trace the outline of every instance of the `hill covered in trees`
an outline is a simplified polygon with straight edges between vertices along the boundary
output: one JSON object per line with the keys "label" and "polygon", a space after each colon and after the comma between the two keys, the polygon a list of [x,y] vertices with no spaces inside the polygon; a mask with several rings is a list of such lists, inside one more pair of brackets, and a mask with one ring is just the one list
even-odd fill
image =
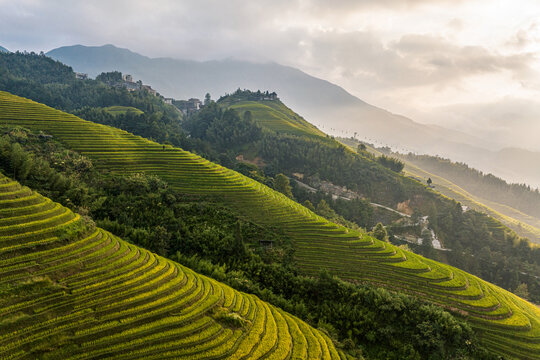
{"label": "hill covered in trees", "polygon": [[530,215],[540,219],[540,190],[533,188],[526,184],[509,183],[491,174],[486,174],[470,167],[466,164],[453,162],[448,159],[438,157],[423,155],[408,154],[406,155],[400,155],[406,160],[418,165],[425,170],[438,174],[450,180],[454,183],[470,192],[484,198],[503,204],[507,204]]}
{"label": "hill covered in trees", "polygon": [[[191,136],[191,140],[198,139],[203,143],[191,148],[189,142],[183,145],[189,149],[199,151],[205,156],[231,167],[237,166],[235,159],[240,153],[245,161],[259,165],[253,171],[272,177],[281,172],[291,177],[301,175],[303,182],[313,185],[326,181],[340,187],[345,187],[360,198],[396,209],[404,204],[417,219],[428,215],[430,226],[446,248],[453,250],[445,252],[436,251],[428,245],[414,246],[414,250],[433,259],[451,264],[513,291],[522,284],[527,285],[531,300],[540,302],[540,252],[528,241],[488,216],[475,211],[464,211],[456,202],[443,197],[417,181],[397,173],[404,165],[383,154],[377,157],[364,150],[355,152],[327,136],[319,136],[307,131],[296,130],[295,135],[286,129],[276,129],[266,125],[265,121],[258,122],[257,117],[266,118],[264,107],[257,113],[246,116],[247,111],[236,115],[227,106],[246,100],[252,93],[248,91],[237,91],[231,99],[225,97],[184,121],[183,127]],[[388,214],[374,213],[369,204],[358,200],[349,201],[324,195],[324,191],[312,193],[292,181],[295,197],[301,202],[308,201],[316,207],[323,201],[335,212],[319,212],[337,221],[337,216],[341,216],[342,223],[351,226],[349,222],[370,229],[378,222],[388,220]],[[420,227],[413,224],[412,231],[421,238]],[[262,107],[273,101],[262,100]],[[282,103],[276,103],[280,108],[285,107]]]}
{"label": "hill covered in trees", "polygon": [[141,174],[123,176],[100,172],[90,159],[67,149],[52,138],[17,127],[8,128],[0,140],[0,163],[2,171],[16,176],[25,183],[83,214],[91,215],[99,225],[135,244],[145,247],[222,281],[237,289],[254,294],[298,316],[328,333],[343,350],[359,358],[408,357],[447,356],[473,354],[475,358],[492,359],[482,348],[469,326],[451,316],[441,309],[418,299],[365,285],[361,286],[347,284],[324,272],[315,278],[298,276],[292,260],[290,242],[270,228],[261,228],[203,196],[185,195],[168,187],[166,183],[154,176]]}
{"label": "hill covered in trees", "polygon": [[[35,103],[3,93],[2,98],[2,124],[9,126],[21,126],[46,132],[69,147],[88,156],[100,169],[122,174],[131,174],[142,171],[149,175],[159,175],[173,188],[186,194],[211,196],[260,226],[278,229],[290,240],[295,250],[294,261],[302,273],[316,275],[321,265],[344,278],[365,281],[392,288],[399,284],[398,290],[422,295],[432,301],[467,314],[470,324],[482,335],[483,341],[496,351],[521,356],[537,352],[534,343],[528,341],[536,336],[538,324],[538,309],[503,290],[454,268],[440,264],[399,249],[359,232],[335,225],[319,217],[285,197],[249,179],[179,149],[167,148],[121,131],[84,121]],[[515,335],[510,340],[501,334],[511,330]],[[281,287],[286,288],[292,284],[285,282]]]}

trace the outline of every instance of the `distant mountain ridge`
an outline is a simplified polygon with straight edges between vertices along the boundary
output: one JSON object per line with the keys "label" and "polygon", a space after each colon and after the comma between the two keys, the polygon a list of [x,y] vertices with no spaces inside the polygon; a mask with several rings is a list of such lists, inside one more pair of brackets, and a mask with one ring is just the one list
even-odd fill
{"label": "distant mountain ridge", "polygon": [[[420,124],[410,119],[373,106],[352,95],[342,88],[327,81],[309,75],[297,69],[275,63],[258,63],[236,60],[207,61],[203,62],[165,58],[151,58],[112,45],[96,46],[73,45],[50,50],[47,55],[73,67],[75,71],[84,72],[93,77],[104,71],[118,70],[150,84],[163,95],[180,99],[203,96],[207,91],[216,97],[240,88],[276,91],[280,97],[306,119],[328,133],[352,136],[356,131],[359,138],[386,144],[398,150],[445,156],[455,161],[465,162],[484,171],[491,172],[512,182],[527,183],[535,187],[540,187],[540,174],[530,170],[530,165],[523,166],[512,161],[500,161],[497,151],[500,146],[467,134],[433,125]],[[540,159],[540,154],[520,150],[532,159]]]}

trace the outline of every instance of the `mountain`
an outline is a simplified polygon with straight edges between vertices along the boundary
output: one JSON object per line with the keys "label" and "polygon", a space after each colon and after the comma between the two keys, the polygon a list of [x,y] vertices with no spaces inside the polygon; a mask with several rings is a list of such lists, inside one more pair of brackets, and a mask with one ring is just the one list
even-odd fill
{"label": "mountain", "polygon": [[276,91],[279,97],[314,124],[326,132],[340,135],[358,133],[358,138],[408,151],[446,156],[456,161],[465,161],[480,169],[492,172],[511,181],[528,181],[531,185],[540,187],[540,176],[527,176],[527,166],[516,165],[510,168],[504,163],[499,163],[491,150],[501,149],[501,145],[460,132],[433,125],[424,125],[407,118],[373,106],[357,98],[335,84],[309,75],[297,69],[275,63],[258,63],[236,60],[208,61],[203,62],[165,58],[151,58],[111,45],[93,47],[74,45],[50,50],[47,55],[71,66],[77,71],[95,76],[102,72],[116,70],[130,74],[157,89],[161,94],[178,99],[201,97],[208,92],[214,95],[228,93],[240,88]]}
{"label": "mountain", "polygon": [[[540,314],[538,308],[506,291],[458,269],[422,257],[371,237],[364,233],[331,223],[281,194],[253,180],[180,149],[161,145],[120,130],[93,123],[17,96],[2,92],[0,96],[0,123],[5,126],[20,126],[50,134],[57,140],[94,160],[99,169],[128,174],[143,172],[160,176],[173,188],[191,195],[213,195],[254,223],[279,229],[290,238],[295,249],[295,258],[302,273],[313,276],[323,267],[347,279],[370,282],[377,285],[415,294],[466,316],[471,325],[482,334],[482,338],[494,351],[518,358],[539,358],[538,337],[540,329]],[[13,269],[19,269],[20,265],[16,264]],[[125,311],[132,311],[129,306]]]}
{"label": "mountain", "polygon": [[5,53],[11,52],[5,48],[1,46],[0,47],[0,52],[7,52]]}
{"label": "mountain", "polygon": [[[540,152],[535,152],[513,147],[515,148],[505,148],[492,154],[488,160],[494,165],[491,172],[496,173],[502,173],[501,177],[508,179],[513,182],[529,184],[540,189]],[[514,177],[518,172],[521,176],[519,177]]]}
{"label": "mountain", "polygon": [[[41,132],[7,125],[0,140],[0,169],[9,174],[15,174],[27,185],[70,207],[91,215],[98,225],[134,244],[157,253],[244,292],[254,294],[313,325],[322,326],[331,334],[333,340],[349,342],[369,358],[386,358],[388,354],[410,354],[411,348],[423,358],[436,352],[440,358],[453,358],[455,354],[462,354],[465,347],[470,355],[488,354],[466,322],[436,306],[427,306],[424,300],[366,284],[359,286],[342,281],[324,271],[317,277],[304,277],[293,273],[290,243],[272,229],[254,224],[214,201],[208,196],[190,196],[174,190],[154,175],[139,173],[124,175],[96,170],[100,163],[68,149],[57,140],[66,138],[44,136]],[[416,339],[420,323],[428,326],[432,346],[427,346],[423,337]],[[318,346],[313,347],[308,343],[308,358],[317,358]],[[360,360],[359,352],[347,345],[347,352]],[[495,360],[495,356],[479,356],[485,360]],[[265,254],[274,254],[271,264]],[[374,334],[371,341],[365,338],[365,334]],[[81,191],[92,196],[80,198]],[[25,170],[14,172],[22,164]],[[68,184],[60,180],[64,177],[69,178]],[[269,241],[274,243],[270,250],[267,246]],[[293,353],[293,357],[307,358]],[[18,156],[12,156],[12,150],[17,152]],[[18,144],[24,148],[21,154]],[[358,322],[349,319],[365,319]],[[226,316],[225,320],[235,322]],[[421,332],[427,331],[423,325]]]}

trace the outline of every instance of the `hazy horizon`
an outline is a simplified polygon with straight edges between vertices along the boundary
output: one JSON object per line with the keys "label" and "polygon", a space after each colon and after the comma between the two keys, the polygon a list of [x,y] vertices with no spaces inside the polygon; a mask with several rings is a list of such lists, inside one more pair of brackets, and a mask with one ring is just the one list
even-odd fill
{"label": "hazy horizon", "polygon": [[329,6],[318,0],[306,1],[276,1],[271,3],[199,1],[160,1],[151,3],[136,1],[95,1],[91,3],[27,0],[12,2],[0,0],[3,11],[0,15],[1,45],[10,50],[47,51],[57,47],[76,44],[91,45],[113,44],[153,58],[160,57],[200,60],[217,60],[229,58],[259,62],[271,61],[295,67],[309,74],[335,83],[366,102],[423,123],[435,124],[511,146],[540,151],[540,102],[537,97],[540,86],[540,5],[533,0],[509,1],[392,0],[386,1],[336,1]]}

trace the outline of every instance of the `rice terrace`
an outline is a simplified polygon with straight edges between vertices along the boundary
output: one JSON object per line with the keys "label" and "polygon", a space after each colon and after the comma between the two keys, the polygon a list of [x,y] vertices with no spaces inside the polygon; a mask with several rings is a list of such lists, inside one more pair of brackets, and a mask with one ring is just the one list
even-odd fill
{"label": "rice terrace", "polygon": [[0,0],[0,356],[0,360],[126,359],[435,360],[540,360],[540,96],[540,3],[536,0],[408,1],[299,1],[245,2],[206,0],[106,1]]}

